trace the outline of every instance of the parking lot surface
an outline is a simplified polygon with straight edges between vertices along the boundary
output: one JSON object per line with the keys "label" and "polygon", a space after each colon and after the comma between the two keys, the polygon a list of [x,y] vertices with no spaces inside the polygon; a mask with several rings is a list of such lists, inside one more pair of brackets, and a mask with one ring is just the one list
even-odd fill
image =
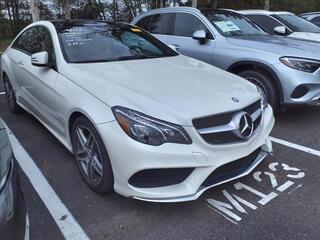
{"label": "parking lot surface", "polygon": [[[193,202],[166,204],[144,202],[122,197],[114,193],[103,196],[95,195],[83,182],[72,155],[37,121],[27,113],[16,115],[9,112],[4,95],[0,95],[0,115],[40,170],[57,195],[90,239],[319,239],[320,229],[320,201],[319,182],[320,156],[316,151],[312,154],[287,146],[274,143],[274,154],[259,165],[250,175],[232,182],[213,188],[205,193],[197,200]],[[303,107],[288,110],[278,116],[272,136],[316,150],[320,150],[318,122],[320,118],[320,109]],[[31,231],[31,239],[37,240],[48,239],[64,239],[63,235],[54,219],[48,210],[46,204],[40,198],[27,176],[22,172],[22,184],[30,217]],[[64,221],[63,216],[59,221]]]}

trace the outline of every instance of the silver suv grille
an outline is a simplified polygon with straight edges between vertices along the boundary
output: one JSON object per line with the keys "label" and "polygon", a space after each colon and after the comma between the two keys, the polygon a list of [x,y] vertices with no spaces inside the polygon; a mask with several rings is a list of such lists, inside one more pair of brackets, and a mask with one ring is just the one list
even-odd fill
{"label": "silver suv grille", "polygon": [[203,139],[210,144],[225,144],[236,143],[246,141],[252,137],[256,133],[260,126],[262,118],[262,113],[261,104],[260,99],[249,106],[239,110],[216,115],[195,119],[193,120],[193,124],[196,129]]}

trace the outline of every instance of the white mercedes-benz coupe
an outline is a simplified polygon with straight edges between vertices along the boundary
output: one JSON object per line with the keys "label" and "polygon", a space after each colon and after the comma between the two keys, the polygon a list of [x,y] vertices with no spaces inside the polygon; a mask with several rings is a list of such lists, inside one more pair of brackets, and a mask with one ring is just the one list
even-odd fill
{"label": "white mercedes-benz coupe", "polygon": [[105,193],[114,190],[121,195],[147,201],[172,202],[195,200],[206,190],[212,187],[248,174],[273,150],[268,136],[274,125],[274,118],[272,110],[262,92],[246,80],[197,60],[180,55],[169,47],[141,29],[128,24],[86,21],[40,21],[29,26],[23,30],[1,56],[1,72],[9,105],[13,112],[18,112],[22,108],[36,117],[74,156],[84,179],[90,188],[97,193]]}

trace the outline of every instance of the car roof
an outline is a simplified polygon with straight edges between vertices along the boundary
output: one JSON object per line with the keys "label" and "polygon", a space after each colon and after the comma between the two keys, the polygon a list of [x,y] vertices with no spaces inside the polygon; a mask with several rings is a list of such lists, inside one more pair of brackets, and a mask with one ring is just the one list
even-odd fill
{"label": "car roof", "polygon": [[115,27],[119,27],[128,28],[133,26],[129,24],[121,22],[105,21],[93,20],[81,20],[75,19],[77,20],[53,20],[47,21],[45,22],[50,22],[54,25],[58,32],[61,28],[62,29],[65,27],[75,25],[73,26],[82,25],[106,25]]}
{"label": "car roof", "polygon": [[142,14],[143,15],[147,14],[151,14],[163,12],[191,12],[200,13],[200,10],[196,8],[190,7],[165,7],[163,8],[159,8],[150,10]]}
{"label": "car roof", "polygon": [[252,10],[240,10],[236,12],[246,15],[254,14],[263,15],[279,15],[284,14],[295,15],[295,14],[290,12],[284,11],[271,11],[255,9],[250,9]]}
{"label": "car roof", "polygon": [[320,14],[320,12],[309,12],[300,14],[301,15],[309,15]]}

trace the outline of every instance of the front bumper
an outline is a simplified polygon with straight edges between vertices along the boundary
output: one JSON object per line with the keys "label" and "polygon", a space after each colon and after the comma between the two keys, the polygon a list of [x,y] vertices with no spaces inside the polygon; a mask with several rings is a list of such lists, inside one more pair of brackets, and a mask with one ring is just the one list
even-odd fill
{"label": "front bumper", "polygon": [[[309,105],[316,106],[320,105],[320,69],[313,73],[309,73],[296,70],[288,67],[281,63],[278,63],[273,66],[280,80],[282,88],[283,94],[283,105]],[[298,90],[299,86],[303,90],[301,91]]]}
{"label": "front bumper", "polygon": [[[210,145],[204,141],[193,127],[184,127],[194,141],[191,145],[173,144],[168,143],[160,146],[151,146],[139,143],[129,138],[115,121],[109,123],[98,125],[97,128],[100,133],[107,148],[113,170],[115,183],[114,188],[117,193],[125,196],[147,201],[166,202],[174,202],[195,200],[206,190],[217,185],[246,175],[252,171],[272,150],[271,141],[267,139],[274,125],[274,119],[271,107],[268,107],[263,114],[263,120],[259,129],[253,138],[245,142],[232,144],[216,145]],[[145,188],[132,186],[129,182],[130,177],[140,171],[148,169],[169,169],[172,168],[193,168],[192,173],[183,181],[177,184],[161,187]],[[253,163],[244,171],[236,176],[231,177],[222,181],[203,187],[203,183],[212,172],[220,167],[245,157],[257,150],[261,149],[260,153]]]}

